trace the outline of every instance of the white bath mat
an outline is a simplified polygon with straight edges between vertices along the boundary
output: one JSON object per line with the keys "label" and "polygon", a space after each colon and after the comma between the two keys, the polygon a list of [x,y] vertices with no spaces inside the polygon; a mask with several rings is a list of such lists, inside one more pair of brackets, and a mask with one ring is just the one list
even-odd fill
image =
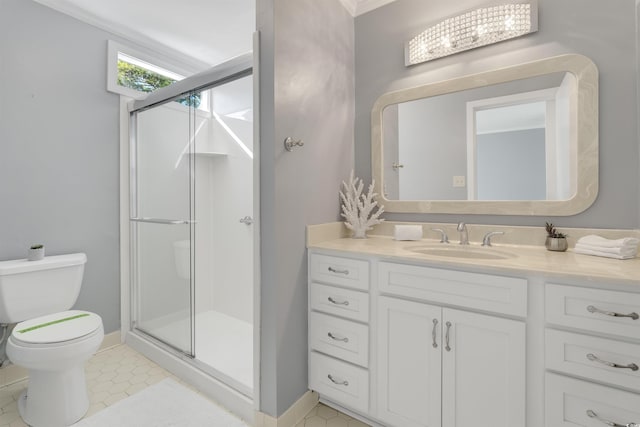
{"label": "white bath mat", "polygon": [[206,398],[192,391],[173,380],[168,378],[108,407],[101,411],[73,425],[73,427],[248,427],[245,423]]}

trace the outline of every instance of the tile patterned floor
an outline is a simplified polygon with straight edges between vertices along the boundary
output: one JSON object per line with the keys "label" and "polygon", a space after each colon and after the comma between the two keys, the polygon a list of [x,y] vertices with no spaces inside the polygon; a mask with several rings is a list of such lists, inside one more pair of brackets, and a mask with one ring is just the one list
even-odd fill
{"label": "tile patterned floor", "polygon": [[[127,346],[120,345],[101,352],[92,357],[87,364],[86,371],[87,382],[89,391],[90,405],[87,416],[91,415],[165,378],[170,377],[181,383],[176,377]],[[0,388],[0,427],[27,427],[18,414],[16,401],[27,385],[27,381],[25,380]]]}
{"label": "tile patterned floor", "polygon": [[[90,359],[86,368],[86,373],[89,392],[90,404],[87,417],[165,378],[169,377],[191,388],[190,386],[126,345],[118,345],[97,354]],[[322,404],[318,404],[296,427],[366,427],[367,425]],[[20,417],[17,408],[17,400],[27,385],[26,380],[0,388],[0,427],[27,427]]]}
{"label": "tile patterned floor", "polygon": [[306,415],[305,419],[299,422],[295,427],[367,427],[368,425],[321,403],[319,403],[316,407],[311,410],[309,414]]}

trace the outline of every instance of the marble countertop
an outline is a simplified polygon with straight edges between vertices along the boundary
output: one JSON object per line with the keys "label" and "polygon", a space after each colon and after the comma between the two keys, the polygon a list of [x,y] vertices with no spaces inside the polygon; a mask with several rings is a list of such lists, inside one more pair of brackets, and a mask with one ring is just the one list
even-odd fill
{"label": "marble countertop", "polygon": [[419,246],[449,250],[466,250],[455,243],[441,244],[437,240],[425,239],[418,241],[396,241],[388,236],[372,236],[366,239],[341,238],[310,242],[308,248],[342,252],[348,254],[360,254],[380,257],[393,260],[419,262],[433,266],[455,268],[469,268],[476,271],[505,273],[538,274],[550,277],[575,278],[592,281],[604,281],[640,285],[640,258],[621,260],[584,255],[575,253],[570,249],[566,252],[551,252],[540,246],[531,246],[496,244],[492,247],[482,247],[476,244],[469,248],[474,252],[487,251],[487,253],[496,252],[507,255],[504,259],[485,259],[444,256],[418,253],[410,250]]}

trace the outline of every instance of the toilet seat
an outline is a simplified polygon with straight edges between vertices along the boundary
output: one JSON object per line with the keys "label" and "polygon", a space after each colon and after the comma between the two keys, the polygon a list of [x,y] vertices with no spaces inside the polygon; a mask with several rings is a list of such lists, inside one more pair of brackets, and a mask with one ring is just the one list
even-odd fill
{"label": "toilet seat", "polygon": [[101,316],[87,311],[70,310],[34,318],[17,324],[6,343],[6,354],[13,363],[29,370],[29,381],[27,389],[18,399],[18,410],[26,424],[37,427],[62,426],[70,426],[79,420],[87,411],[89,403],[84,365],[98,349],[104,338],[104,333]]}
{"label": "toilet seat", "polygon": [[45,347],[49,345],[70,344],[76,341],[85,339],[94,334],[102,328],[102,321],[100,316],[94,313],[78,310],[71,310],[47,315],[21,322],[16,325],[12,332],[11,337],[15,344],[26,347]]}

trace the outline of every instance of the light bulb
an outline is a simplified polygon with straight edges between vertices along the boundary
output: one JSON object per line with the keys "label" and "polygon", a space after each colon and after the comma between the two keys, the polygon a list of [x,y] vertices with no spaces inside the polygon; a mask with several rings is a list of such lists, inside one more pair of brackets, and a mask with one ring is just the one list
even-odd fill
{"label": "light bulb", "polygon": [[511,30],[514,28],[515,22],[514,17],[512,16],[508,16],[505,20],[505,29],[507,30]]}

